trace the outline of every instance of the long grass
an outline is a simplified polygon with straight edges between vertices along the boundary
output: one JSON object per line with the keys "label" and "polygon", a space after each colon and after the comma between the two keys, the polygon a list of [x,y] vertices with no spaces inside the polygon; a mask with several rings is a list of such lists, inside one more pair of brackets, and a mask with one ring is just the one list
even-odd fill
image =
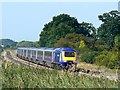
{"label": "long grass", "polygon": [[91,70],[96,70],[109,73],[116,74],[116,72],[118,73],[119,72],[115,70],[118,70],[116,69],[110,69],[104,66],[100,66],[95,64],[91,64],[83,62],[79,62],[77,65],[77,67]]}
{"label": "long grass", "polygon": [[61,71],[56,70],[52,70],[40,68],[34,68],[23,65],[19,65],[8,62],[3,62],[2,65],[2,88],[118,88],[118,82],[113,81],[103,78],[97,78],[89,76],[84,75],[80,75],[77,73],[69,73]]}

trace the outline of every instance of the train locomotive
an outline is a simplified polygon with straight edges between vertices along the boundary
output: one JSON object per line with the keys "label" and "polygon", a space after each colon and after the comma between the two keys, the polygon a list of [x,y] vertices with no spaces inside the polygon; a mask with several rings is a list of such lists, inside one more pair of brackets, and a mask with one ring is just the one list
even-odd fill
{"label": "train locomotive", "polygon": [[24,47],[20,47],[18,48],[17,49],[17,57],[18,57],[22,59],[30,61],[36,63],[46,66],[52,67],[53,68],[57,68],[64,69],[69,70],[67,69],[75,70],[77,65],[77,54],[76,50],[75,50],[71,48],[48,48],[44,47],[40,48],[30,48]]}

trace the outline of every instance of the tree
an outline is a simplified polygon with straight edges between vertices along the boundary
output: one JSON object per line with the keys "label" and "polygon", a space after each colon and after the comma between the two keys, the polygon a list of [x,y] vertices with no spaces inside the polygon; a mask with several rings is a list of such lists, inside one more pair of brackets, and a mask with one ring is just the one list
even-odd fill
{"label": "tree", "polygon": [[60,38],[60,41],[59,39],[55,45],[55,47],[71,47],[69,43],[71,43],[65,38]]}
{"label": "tree", "polygon": [[77,33],[80,34],[82,34],[88,37],[95,37],[96,33],[96,29],[95,28],[91,23],[83,22],[79,24],[81,25],[80,26],[79,29]]}
{"label": "tree", "polygon": [[3,47],[4,45],[4,49],[5,47],[8,48],[15,48],[17,43],[17,42],[14,41],[10,39],[0,39],[0,43]]}
{"label": "tree", "polygon": [[113,52],[105,50],[103,51],[96,57],[95,58],[96,64],[100,65],[104,66],[103,65],[107,67],[112,69],[115,68],[119,68],[119,61],[117,52],[111,51]]}
{"label": "tree", "polygon": [[35,42],[34,43],[34,47],[40,47],[39,42],[37,41]]}
{"label": "tree", "polygon": [[100,39],[99,39],[95,41],[94,46],[94,50],[98,51],[109,50],[109,46],[105,43],[106,42]]}
{"label": "tree", "polygon": [[43,30],[40,34],[40,38],[39,40],[40,46],[50,47],[54,47],[55,43],[61,38],[63,38],[69,33],[73,33],[82,34],[88,37],[91,37],[92,36],[91,32],[94,32],[95,29],[92,24],[83,22],[82,23],[78,23],[77,19],[74,17],[70,17],[70,15],[65,14],[61,14],[57,16],[54,16],[52,21],[47,24],[45,24]]}
{"label": "tree", "polygon": [[63,38],[61,38],[56,42],[55,47],[60,47],[65,46],[70,47],[75,49],[79,52],[81,49],[82,48],[88,48],[92,50],[93,49],[94,51],[94,38],[90,37],[92,38],[88,37],[87,37],[82,34],[73,33],[69,33]]}
{"label": "tree", "polygon": [[18,42],[17,45],[19,47],[34,47],[34,42],[28,41],[20,41],[22,42]]}
{"label": "tree", "polygon": [[98,29],[98,38],[104,41],[105,41],[105,43],[110,47],[108,48],[112,48],[114,45],[114,39],[116,35],[120,35],[120,16],[117,15],[118,11],[110,11],[109,13],[105,13],[102,15],[97,16],[99,17],[99,21],[100,20],[104,23],[102,24],[101,25]]}

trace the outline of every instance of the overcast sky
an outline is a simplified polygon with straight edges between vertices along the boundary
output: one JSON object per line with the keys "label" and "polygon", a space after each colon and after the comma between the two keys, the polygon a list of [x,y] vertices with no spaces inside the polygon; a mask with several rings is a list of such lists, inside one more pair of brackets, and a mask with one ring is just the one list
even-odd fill
{"label": "overcast sky", "polygon": [[101,22],[100,20],[99,22],[98,15],[99,15],[112,10],[118,10],[118,3],[116,2],[25,2],[10,2],[12,3],[7,2],[5,3],[0,3],[0,13],[3,13],[1,14],[0,15],[0,20],[3,22],[0,22],[1,27],[0,28],[0,34],[2,34],[2,38],[9,38],[16,41],[28,40],[29,41],[38,41],[39,39],[39,35],[43,28],[45,24],[51,21],[53,16],[54,16],[65,13],[66,14],[68,14],[73,17],[78,18],[76,19],[80,22],[84,22],[83,21],[91,23],[97,28],[100,26]]}

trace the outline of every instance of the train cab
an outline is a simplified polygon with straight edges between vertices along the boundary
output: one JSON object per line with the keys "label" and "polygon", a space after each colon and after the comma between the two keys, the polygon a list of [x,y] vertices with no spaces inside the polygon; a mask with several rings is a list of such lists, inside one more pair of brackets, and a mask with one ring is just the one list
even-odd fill
{"label": "train cab", "polygon": [[56,48],[55,52],[54,53],[54,61],[59,63],[62,67],[65,67],[69,65],[76,65],[77,64],[76,51],[74,49],[70,48]]}

